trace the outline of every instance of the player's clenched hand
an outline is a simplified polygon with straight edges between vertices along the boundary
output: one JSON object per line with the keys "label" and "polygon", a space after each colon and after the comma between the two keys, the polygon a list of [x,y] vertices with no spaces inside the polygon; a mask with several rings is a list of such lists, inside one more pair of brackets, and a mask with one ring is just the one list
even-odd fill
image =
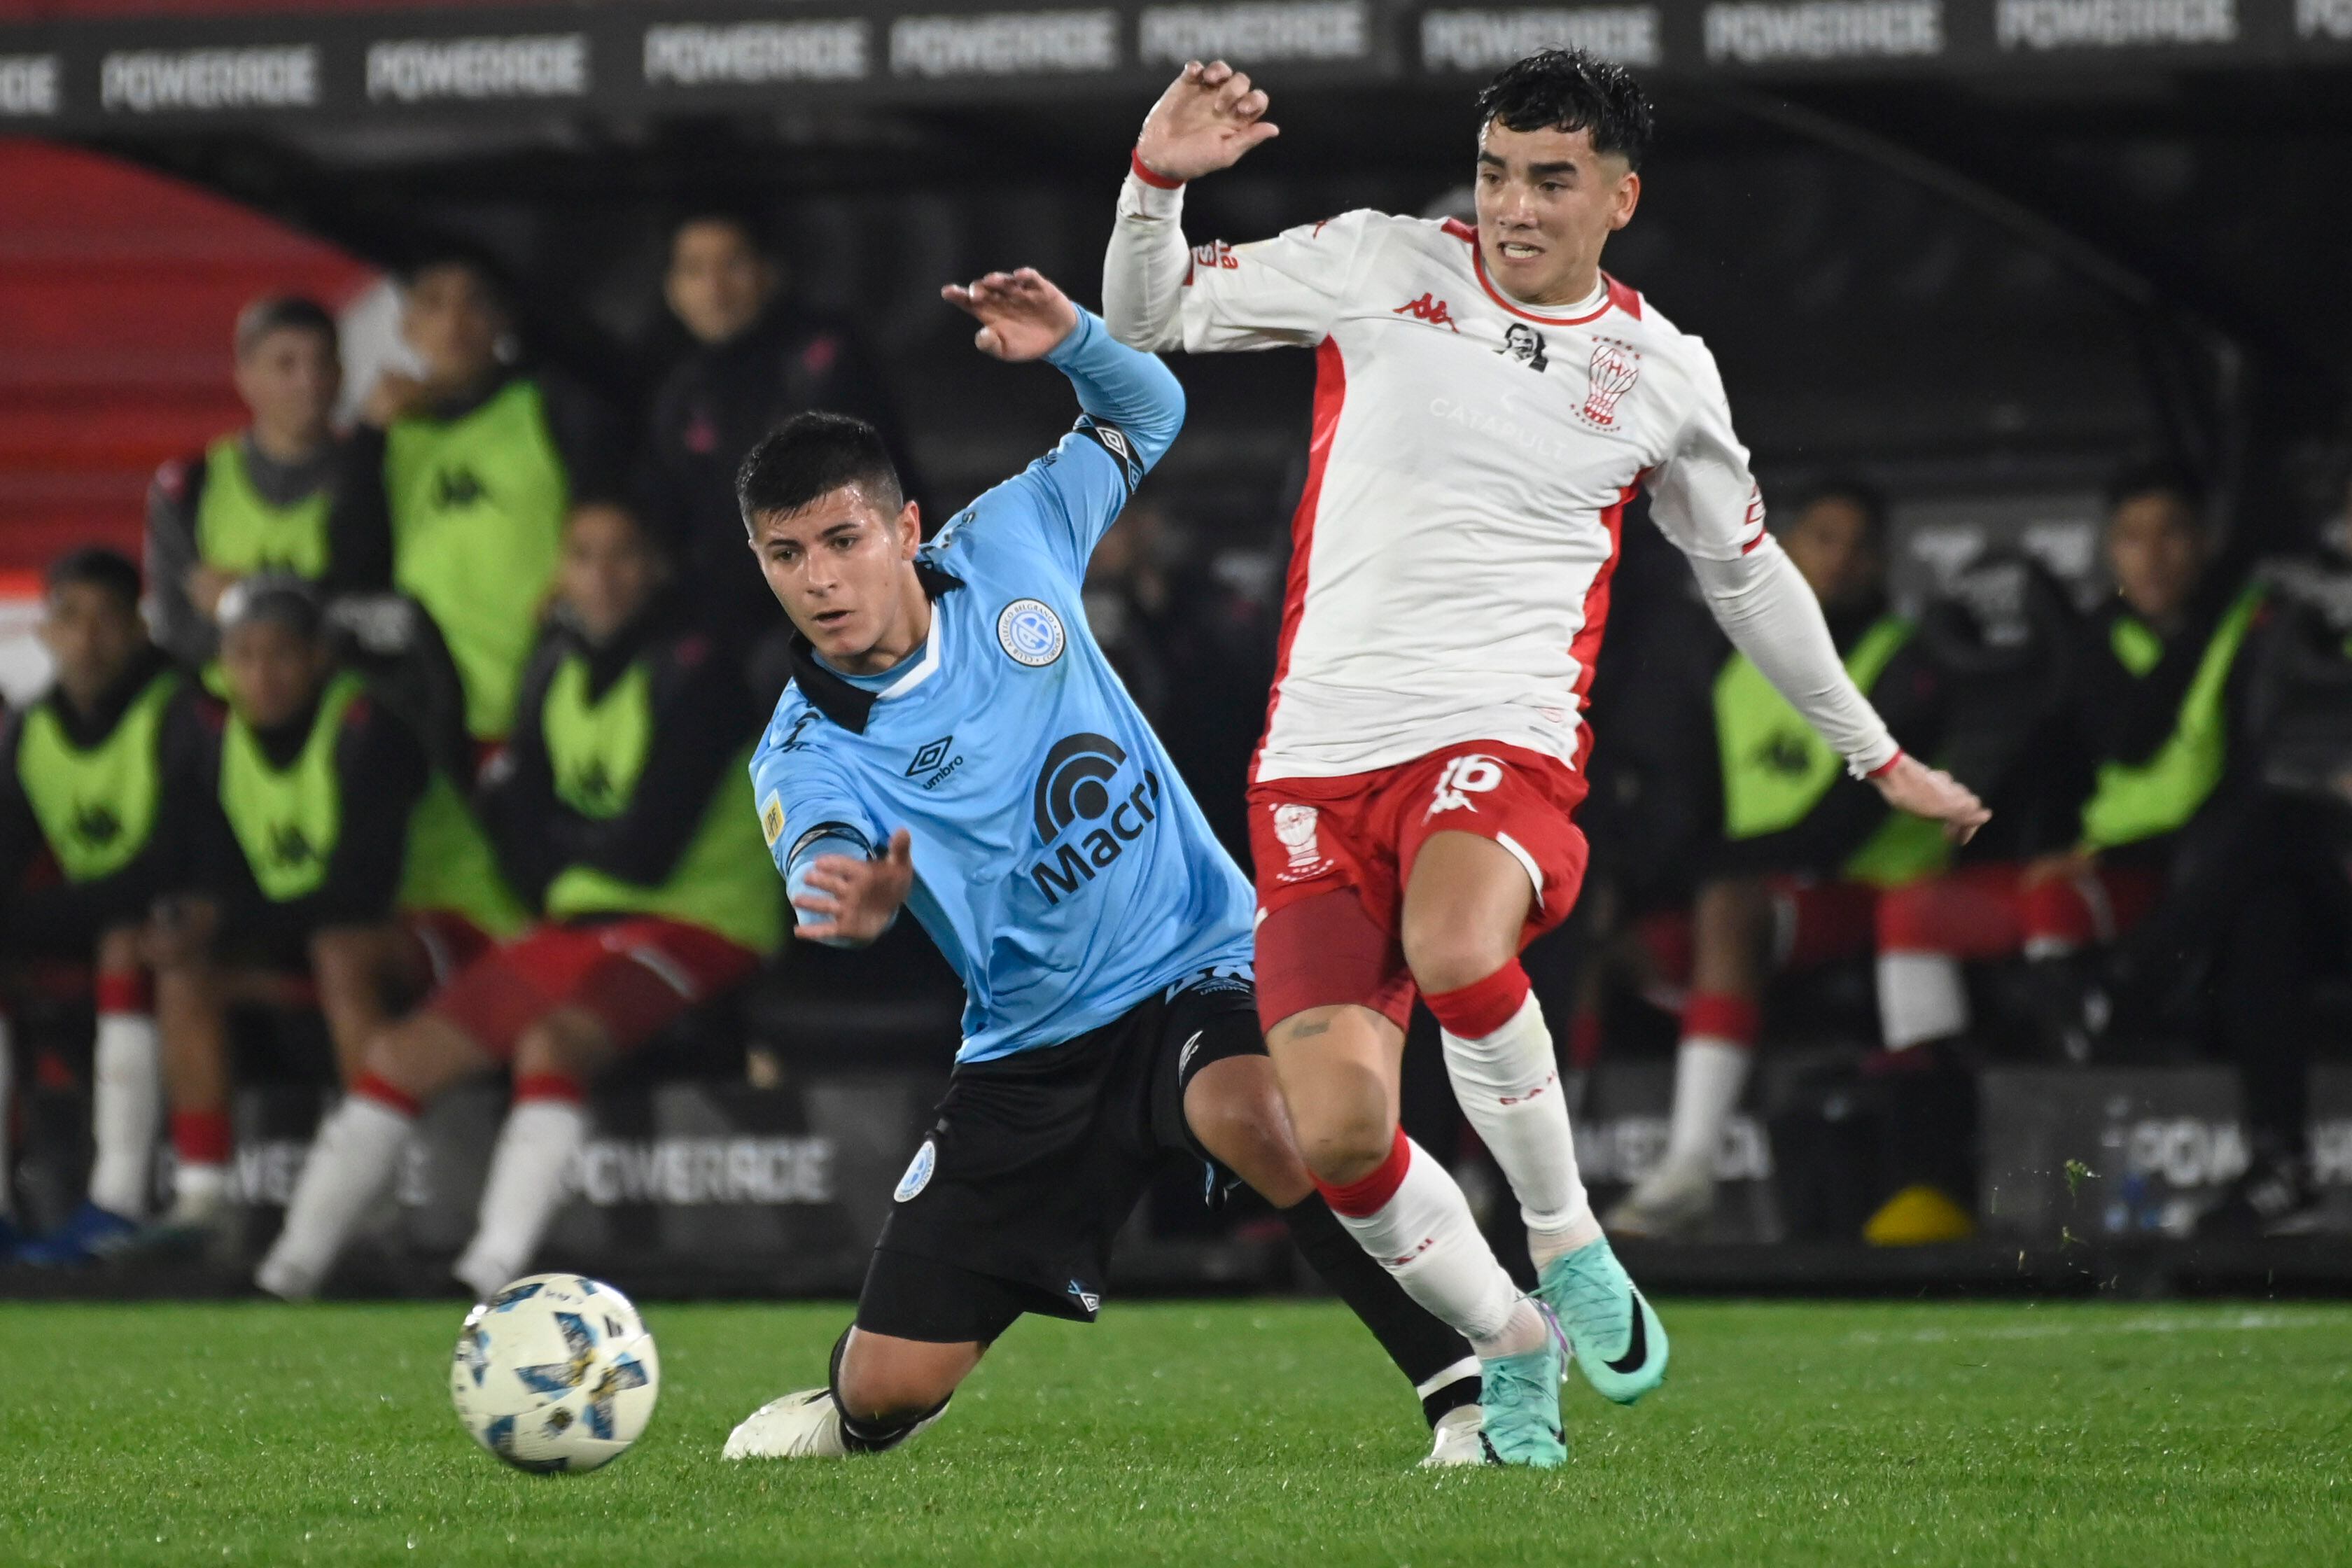
{"label": "player's clenched hand", "polygon": [[799,921],[795,933],[803,939],[861,944],[874,941],[887,930],[909,892],[913,878],[910,834],[902,827],[893,835],[884,857],[876,860],[833,855],[820,857],[811,868],[803,891],[793,896],[793,903],[809,917]]}
{"label": "player's clenched hand", "polygon": [[1077,326],[1078,310],[1060,289],[1034,268],[1024,268],[1013,272],[992,272],[968,285],[948,285],[941,289],[941,297],[982,322],[974,342],[982,352],[1010,363],[1038,359],[1061,342]]}
{"label": "player's clenched hand", "polygon": [[1263,118],[1270,106],[1266,93],[1253,88],[1248,77],[1221,61],[1188,63],[1147,115],[1135,151],[1146,168],[1170,180],[1188,181],[1231,166],[1251,149],[1278,134],[1278,127]]}
{"label": "player's clenched hand", "polygon": [[1992,815],[1972,792],[1945,771],[1927,766],[1906,753],[1899,757],[1893,766],[1873,779],[1882,795],[1893,808],[1941,823],[1948,837],[1957,843],[1966,843]]}

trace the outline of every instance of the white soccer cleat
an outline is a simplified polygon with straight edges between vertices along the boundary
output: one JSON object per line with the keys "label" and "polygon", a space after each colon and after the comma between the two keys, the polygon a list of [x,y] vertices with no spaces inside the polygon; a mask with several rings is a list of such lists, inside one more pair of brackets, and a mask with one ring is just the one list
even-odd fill
{"label": "white soccer cleat", "polygon": [[256,1283],[263,1291],[282,1300],[292,1302],[307,1301],[315,1298],[323,1280],[324,1270],[284,1258],[274,1249],[257,1269]]}
{"label": "white soccer cleat", "polygon": [[843,1458],[850,1454],[842,1435],[839,1411],[827,1387],[797,1392],[767,1403],[732,1429],[721,1453],[724,1459]]}
{"label": "white soccer cleat", "polygon": [[1656,1240],[1694,1239],[1703,1231],[1711,1216],[1715,1194],[1715,1182],[1704,1171],[1687,1173],[1663,1165],[1654,1170],[1604,1216],[1605,1230],[1618,1237]]}
{"label": "white soccer cleat", "polygon": [[1458,1406],[1441,1416],[1433,1428],[1434,1440],[1432,1451],[1420,1463],[1420,1468],[1443,1468],[1486,1465],[1491,1462],[1482,1439],[1483,1410],[1475,1404]]}

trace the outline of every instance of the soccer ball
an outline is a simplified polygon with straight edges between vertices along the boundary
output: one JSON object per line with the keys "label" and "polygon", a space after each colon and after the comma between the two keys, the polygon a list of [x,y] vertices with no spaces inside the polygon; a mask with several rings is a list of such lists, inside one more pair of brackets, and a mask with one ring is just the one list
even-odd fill
{"label": "soccer ball", "polygon": [[655,1344],[631,1300],[612,1286],[574,1274],[541,1274],[511,1282],[467,1314],[457,1343],[450,1375],[451,1394],[458,1417],[478,1443],[511,1466],[532,1472],[592,1471],[625,1453],[646,1427],[658,1396],[659,1367]]}

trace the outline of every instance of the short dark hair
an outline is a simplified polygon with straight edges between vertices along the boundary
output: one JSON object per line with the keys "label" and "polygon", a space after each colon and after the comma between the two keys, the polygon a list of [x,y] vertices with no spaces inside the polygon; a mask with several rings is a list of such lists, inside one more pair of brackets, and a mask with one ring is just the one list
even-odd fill
{"label": "short dark hair", "polygon": [[403,259],[394,273],[403,288],[413,287],[426,273],[446,268],[459,268],[471,276],[492,299],[500,310],[511,312],[516,293],[505,267],[487,250],[459,241],[422,245],[411,250]]}
{"label": "short dark hair", "polygon": [[318,641],[324,633],[324,611],[320,597],[310,583],[289,573],[263,573],[242,578],[222,595],[217,606],[217,622],[223,634],[247,624],[271,622],[283,626],[307,641]]}
{"label": "short dark hair", "polygon": [[670,245],[674,253],[677,241],[687,228],[702,226],[718,226],[734,229],[756,255],[772,262],[774,258],[774,246],[766,226],[760,217],[748,209],[723,205],[708,205],[695,208],[683,214],[670,228]]}
{"label": "short dark hair", "polygon": [[871,484],[877,502],[892,514],[903,504],[903,491],[898,470],[877,428],[865,419],[816,410],[797,415],[759,441],[741,463],[736,479],[737,500],[748,531],[760,515],[796,510],[844,486],[862,482]]}
{"label": "short dark hair", "polygon": [[1801,493],[1795,516],[1823,501],[1842,500],[1854,507],[1863,516],[1873,545],[1883,550],[1886,542],[1889,509],[1885,494],[1874,485],[1853,475],[1836,475],[1821,479]]}
{"label": "short dark hair", "polygon": [[268,335],[281,331],[302,331],[323,336],[331,351],[339,346],[339,328],[333,316],[315,300],[297,295],[272,295],[255,300],[239,313],[233,333],[234,354],[240,360],[253,351]]}
{"label": "short dark hair", "polygon": [[2105,507],[2110,515],[2128,500],[2150,494],[2167,494],[2180,501],[2202,526],[2206,497],[2203,483],[2186,466],[2169,458],[2136,458],[2123,463],[2111,474],[2105,493]]}
{"label": "short dark hair", "polygon": [[1579,49],[1545,49],[1505,68],[1480,93],[1476,100],[1482,125],[1495,121],[1519,132],[1550,130],[1588,132],[1596,153],[1621,154],[1631,167],[1638,170],[1654,130],[1654,107],[1637,79],[1624,67]]}
{"label": "short dark hair", "polygon": [[52,596],[70,585],[91,585],[110,593],[127,608],[136,613],[143,589],[140,567],[122,552],[105,546],[89,546],[71,551],[52,563],[45,574],[45,592]]}

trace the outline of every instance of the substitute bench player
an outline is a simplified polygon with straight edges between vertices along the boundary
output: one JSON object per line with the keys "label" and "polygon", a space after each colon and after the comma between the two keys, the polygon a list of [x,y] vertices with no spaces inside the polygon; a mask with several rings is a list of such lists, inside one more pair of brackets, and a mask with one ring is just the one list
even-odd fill
{"label": "substitute bench player", "polygon": [[[1601,1236],[1579,1176],[1551,1038],[1516,955],[1573,906],[1587,855],[1570,814],[1585,794],[1583,700],[1601,638],[1624,506],[1646,489],[1654,521],[1688,557],[1713,611],[1734,643],[1845,759],[1895,805],[1969,833],[1986,814],[1964,787],[1902,754],[1842,666],[1813,596],[1773,541],[1710,353],[1599,267],[1605,240],[1634,216],[1652,109],[1630,74],[1578,51],[1545,51],[1505,69],[1479,97],[1475,226],[1357,210],[1254,244],[1188,247],[1181,226],[1183,188],[1275,135],[1265,94],[1223,63],[1188,65],[1147,117],[1121,193],[1103,281],[1107,321],[1124,343],[1194,352],[1312,347],[1318,365],[1308,476],[1297,515],[1274,697],[1249,797],[1259,886],[1260,1008],[1292,1121],[1319,1187],[1365,1247],[1482,1353],[1486,1440],[1506,1463],[1561,1464],[1557,1326],[1596,1389],[1628,1403],[1664,1377],[1666,1337]],[[1520,1199],[1541,1300],[1524,1299],[1495,1258],[1449,1174],[1399,1131],[1396,1103],[1403,1027],[1417,988],[1436,1016],[1456,1097]]]}

